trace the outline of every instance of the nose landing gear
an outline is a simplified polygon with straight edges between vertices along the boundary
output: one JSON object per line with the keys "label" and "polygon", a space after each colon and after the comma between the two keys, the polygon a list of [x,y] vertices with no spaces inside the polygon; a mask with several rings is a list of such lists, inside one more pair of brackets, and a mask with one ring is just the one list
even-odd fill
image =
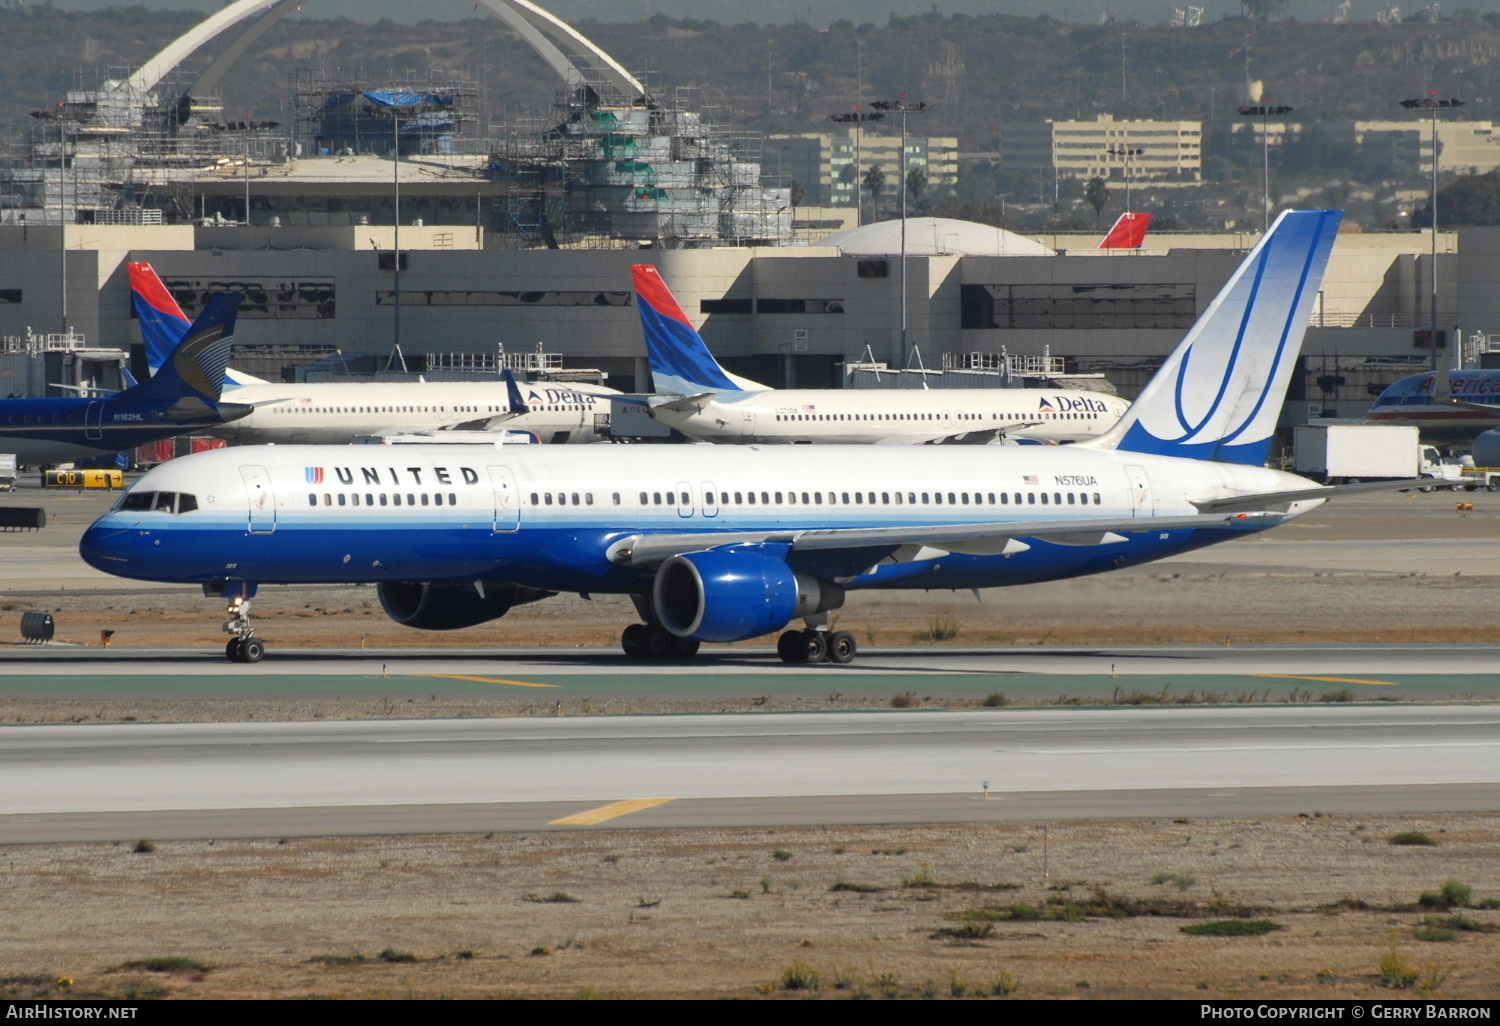
{"label": "nose landing gear", "polygon": [[249,612],[255,585],[248,585],[233,590],[226,588],[224,594],[228,601],[226,611],[228,618],[221,628],[223,632],[232,635],[225,647],[225,655],[230,662],[243,663],[258,663],[265,654],[265,644],[254,636],[254,629],[249,620]]}

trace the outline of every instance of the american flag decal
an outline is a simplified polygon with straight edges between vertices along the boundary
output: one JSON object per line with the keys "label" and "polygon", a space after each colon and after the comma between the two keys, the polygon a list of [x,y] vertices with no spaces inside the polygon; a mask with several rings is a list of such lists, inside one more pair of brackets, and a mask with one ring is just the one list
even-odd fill
{"label": "american flag decal", "polygon": [[1037,485],[1039,481],[1038,477],[1033,475],[1026,475],[1023,480],[1025,484],[1032,485]]}
{"label": "american flag decal", "polygon": [[802,407],[802,411],[805,413],[812,413],[816,412],[816,406],[804,404]]}
{"label": "american flag decal", "polygon": [[320,467],[307,467],[305,470],[305,477],[308,484],[319,484],[323,483],[324,477],[324,468]]}

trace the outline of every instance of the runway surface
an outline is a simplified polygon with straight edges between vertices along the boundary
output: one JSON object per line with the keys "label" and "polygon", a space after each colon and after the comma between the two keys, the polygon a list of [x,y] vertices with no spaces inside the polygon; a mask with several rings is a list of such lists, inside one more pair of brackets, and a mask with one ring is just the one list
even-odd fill
{"label": "runway surface", "polygon": [[109,839],[557,829],[816,823],[965,821],[1170,815],[1292,815],[1302,812],[1495,811],[1500,804],[1500,707],[1348,706],[1217,709],[1006,710],[956,713],[856,713],[214,724],[0,727],[0,842]]}
{"label": "runway surface", "polygon": [[866,648],[853,666],[784,667],[767,648],[708,647],[698,659],[655,663],[628,660],[616,649],[274,649],[260,665],[231,665],[218,649],[64,647],[12,647],[0,650],[0,698],[240,698],[255,697],[528,695],[546,703],[609,696],[749,697],[770,694],[826,698],[830,693],[889,696],[910,689],[922,697],[971,697],[995,692],[1048,701],[1065,695],[1107,700],[1119,692],[1212,693],[1224,702],[1267,689],[1283,698],[1294,688],[1319,694],[1347,690],[1358,700],[1419,699],[1493,700],[1500,697],[1500,645],[1362,645],[912,647]]}

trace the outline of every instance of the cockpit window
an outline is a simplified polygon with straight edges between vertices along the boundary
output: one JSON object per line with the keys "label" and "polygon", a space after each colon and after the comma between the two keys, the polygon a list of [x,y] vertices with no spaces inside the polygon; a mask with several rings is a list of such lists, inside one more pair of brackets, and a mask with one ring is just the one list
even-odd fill
{"label": "cockpit window", "polygon": [[119,511],[154,511],[180,515],[200,509],[196,496],[188,493],[156,492],[129,492],[123,497],[115,508]]}

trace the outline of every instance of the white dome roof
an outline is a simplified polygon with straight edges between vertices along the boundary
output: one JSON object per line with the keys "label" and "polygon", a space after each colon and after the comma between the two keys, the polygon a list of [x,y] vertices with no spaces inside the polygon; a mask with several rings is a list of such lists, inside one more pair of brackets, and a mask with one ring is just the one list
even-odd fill
{"label": "white dome roof", "polygon": [[[1000,228],[963,220],[928,217],[913,217],[906,220],[906,252],[910,255],[1041,256],[1055,255],[1053,250],[1031,239]],[[901,223],[899,219],[874,223],[840,232],[819,241],[817,245],[837,248],[848,255],[899,255],[901,251]]]}

